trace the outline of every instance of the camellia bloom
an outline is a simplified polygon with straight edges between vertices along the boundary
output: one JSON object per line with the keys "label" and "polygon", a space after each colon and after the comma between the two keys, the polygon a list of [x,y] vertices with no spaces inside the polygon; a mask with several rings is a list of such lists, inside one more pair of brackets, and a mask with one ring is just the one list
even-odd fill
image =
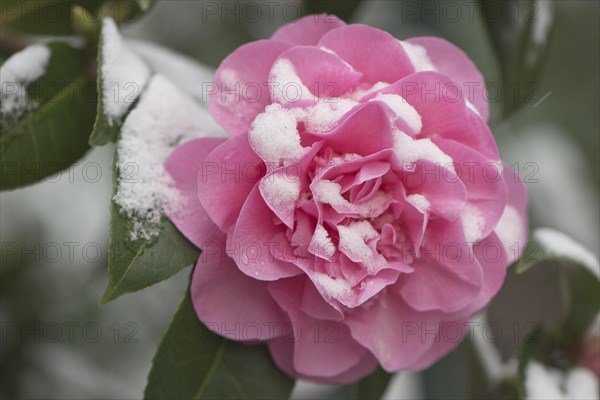
{"label": "camellia bloom", "polygon": [[449,43],[438,38],[417,38],[401,41],[380,30],[362,25],[346,25],[333,16],[310,16],[278,30],[271,39],[250,43],[235,50],[218,68],[208,104],[213,117],[232,136],[228,139],[202,138],[177,147],[165,164],[184,200],[180,210],[169,215],[181,231],[203,251],[192,278],[191,293],[197,316],[208,328],[231,339],[251,342],[266,341],[276,364],[292,376],[324,382],[349,382],[371,373],[378,363],[388,371],[424,369],[456,346],[464,336],[469,318],[482,309],[501,287],[507,266],[519,256],[527,234],[526,192],[517,175],[500,163],[497,147],[486,122],[488,111],[483,77],[464,53]]}

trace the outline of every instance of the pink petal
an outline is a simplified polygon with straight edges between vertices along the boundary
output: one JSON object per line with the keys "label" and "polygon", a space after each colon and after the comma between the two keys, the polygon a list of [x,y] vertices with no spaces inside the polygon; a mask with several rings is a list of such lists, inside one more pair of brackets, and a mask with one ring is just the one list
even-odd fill
{"label": "pink petal", "polygon": [[300,301],[303,291],[303,287],[296,278],[272,282],[269,286],[269,290],[277,302],[287,313],[292,323],[297,329],[298,334],[294,337],[293,368],[298,374],[320,376],[326,378],[333,377],[347,371],[361,361],[367,350],[351,338],[348,328],[340,322],[332,321],[322,321],[315,319],[300,311]]}
{"label": "pink petal", "polygon": [[507,194],[502,172],[502,167],[499,162],[488,159],[476,151],[465,145],[452,140],[433,140],[437,145],[454,160],[457,173],[467,190],[467,203],[477,208],[484,222],[477,240],[486,237],[495,228],[503,212]]}
{"label": "pink petal", "polygon": [[316,45],[323,35],[331,30],[347,25],[334,15],[320,14],[306,16],[292,23],[286,24],[277,30],[272,37],[272,39],[291,43],[295,45]]}
{"label": "pink petal", "polygon": [[442,321],[440,324],[440,328],[433,345],[417,362],[410,367],[410,370],[415,371],[426,369],[441,358],[459,345],[467,332],[469,327],[466,320],[458,320],[456,321]]}
{"label": "pink petal", "polygon": [[347,114],[343,122],[335,128],[330,131],[313,135],[317,137],[325,139],[326,143],[339,153],[355,153],[361,155],[369,155],[384,150],[392,148],[394,143],[393,139],[392,130],[387,113],[387,109],[379,102],[371,102],[357,107]]}
{"label": "pink petal", "polygon": [[198,197],[198,176],[203,166],[203,162],[210,152],[226,140],[221,138],[201,138],[184,143],[176,148],[165,162],[165,169],[173,179],[175,185],[181,196],[181,203],[176,212],[168,212],[170,219],[184,235],[196,246],[203,248],[205,243],[213,243],[222,238],[224,234],[214,223],[204,209]]}
{"label": "pink petal", "polygon": [[[482,274],[480,266],[475,263],[454,264],[451,268],[431,262],[416,262],[410,265],[414,267],[414,272],[406,276],[399,291],[403,299],[413,308],[418,311],[424,311],[439,310],[448,313],[463,309],[471,303],[481,288]],[[456,272],[460,269],[460,275]]]}
{"label": "pink petal", "polygon": [[460,91],[456,84],[443,75],[437,72],[428,71],[413,74],[402,79],[396,83],[366,97],[360,101],[369,100],[380,93],[389,94],[397,94],[403,97],[408,103],[414,107],[421,117],[422,123],[422,129],[419,138],[423,137],[449,139],[462,143],[478,151],[490,159],[495,160],[499,159],[497,147],[491,131],[485,122],[474,113],[469,111],[465,104]]}
{"label": "pink petal", "polygon": [[269,350],[276,365],[290,376],[319,383],[336,384],[350,384],[372,373],[377,366],[377,359],[369,352],[365,353],[361,360],[353,367],[333,377],[324,377],[311,374],[311,375],[298,373],[294,368],[293,362],[294,348],[293,340],[289,340],[284,337],[280,337],[268,342]]}
{"label": "pink petal", "polygon": [[377,358],[383,368],[389,372],[409,368],[431,348],[435,340],[440,314],[436,312],[418,312],[409,307],[399,296],[388,290],[367,306],[358,308],[346,316],[344,323],[350,327],[352,336],[355,340],[368,348]]}
{"label": "pink petal", "polygon": [[495,229],[495,232],[507,250],[507,256],[510,263],[514,262],[519,258],[527,242],[528,230],[528,221],[527,212],[528,196],[526,188],[523,182],[516,172],[510,168],[505,166],[503,174],[507,189],[508,195],[507,204],[503,214],[498,224]]}
{"label": "pink petal", "polygon": [[269,89],[267,84],[270,69],[279,55],[293,46],[289,43],[272,40],[259,40],[239,47],[222,62],[215,74],[213,91],[209,92],[208,104],[210,112],[217,122],[228,132],[233,135],[247,132],[254,118],[264,110],[267,105],[271,102]]}
{"label": "pink petal", "polygon": [[205,249],[197,263],[192,279],[191,290],[193,305],[200,320],[211,330],[230,339],[239,341],[270,340],[281,335],[282,330],[287,322],[279,308],[269,293],[267,287],[267,283],[251,278],[240,272],[233,260],[223,253],[225,244],[221,243],[217,248]]}
{"label": "pink petal", "polygon": [[443,39],[435,37],[417,37],[406,40],[411,44],[422,46],[438,71],[448,76],[451,80],[460,84],[462,90],[463,96],[473,104],[483,119],[487,121],[489,113],[485,80],[476,66],[464,52],[453,44]]}
{"label": "pink petal", "polygon": [[413,169],[404,168],[401,173],[402,178],[408,195],[415,194],[423,195],[429,203],[431,213],[449,220],[453,220],[457,218],[466,203],[468,194],[467,188],[454,173],[445,166],[438,163],[427,160],[419,160],[412,165]]}
{"label": "pink petal", "polygon": [[247,135],[243,134],[230,138],[211,152],[204,161],[202,170],[198,177],[198,197],[204,208],[213,221],[219,226],[222,231],[227,232],[232,229],[239,215],[241,209],[247,197],[256,184],[264,174],[266,168],[263,162],[254,152],[250,146]]}
{"label": "pink petal", "polygon": [[[314,102],[318,102],[320,98],[335,98],[340,97],[348,91],[354,88],[361,79],[362,75],[336,55],[312,46],[299,46],[288,50],[281,54],[273,65],[269,79],[274,85],[274,93],[281,93],[281,103],[295,103],[301,98]],[[297,76],[305,87],[290,87],[294,77],[289,75],[292,71],[279,72],[279,67],[286,62],[291,64]],[[295,93],[307,89],[311,93]]]}
{"label": "pink petal", "polygon": [[282,249],[282,244],[277,240],[277,236],[283,233],[284,225],[274,225],[274,215],[263,200],[257,184],[251,192],[244,204],[232,235],[228,237],[227,246],[228,254],[233,257],[242,272],[255,279],[270,281],[297,275],[303,272],[291,263],[283,260],[284,257],[278,257],[274,252],[282,252],[286,253],[290,251],[290,243],[284,243]]}
{"label": "pink petal", "polygon": [[387,32],[365,25],[354,24],[333,30],[324,35],[318,43],[319,47],[324,47],[333,51],[356,69],[364,74],[363,81],[370,83],[384,82],[392,83],[414,72],[414,68],[402,46],[396,39]]}

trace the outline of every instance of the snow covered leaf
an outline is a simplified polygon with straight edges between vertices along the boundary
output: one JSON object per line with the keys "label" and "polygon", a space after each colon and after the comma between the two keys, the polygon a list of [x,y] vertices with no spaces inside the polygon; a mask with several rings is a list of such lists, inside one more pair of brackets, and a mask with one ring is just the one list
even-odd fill
{"label": "snow covered leaf", "polygon": [[91,145],[103,145],[107,143],[116,141],[122,124],[133,104],[142,93],[151,76],[150,68],[128,46],[121,37],[114,21],[109,18],[104,18],[98,51],[98,63],[97,86],[98,96],[96,122],[90,140]]}
{"label": "snow covered leaf", "polygon": [[208,111],[197,104],[161,75],[155,75],[150,81],[146,90],[135,107],[128,115],[122,126],[115,156],[114,182],[111,215],[108,271],[109,275],[109,284],[101,302],[108,302],[126,293],[142,289],[166,279],[183,268],[194,263],[200,251],[183,237],[165,216],[166,206],[173,212],[177,211],[180,196],[162,164],[176,145],[196,137],[216,134],[207,127]]}
{"label": "snow covered leaf", "polygon": [[288,399],[291,393],[294,381],[278,369],[273,362],[265,345],[251,345],[230,341],[213,333],[201,324],[196,315],[188,292],[179,307],[154,357],[144,397],[148,399],[172,399],[176,398],[199,399],[232,398],[255,399]]}
{"label": "snow covered leaf", "polygon": [[[131,239],[131,233],[137,229],[134,225],[138,223],[120,212],[120,207],[113,201],[111,205],[111,214],[108,271],[109,277],[109,283],[100,303],[106,303],[119,297],[124,294],[140,290],[166,279],[186,267],[193,264],[199,256],[199,251],[181,235],[175,226],[166,218],[160,217],[154,236]],[[122,177],[118,167],[117,155],[115,155],[115,165],[113,173],[113,195],[117,194],[118,187],[117,183]]]}
{"label": "snow covered leaf", "polygon": [[590,251],[563,233],[547,228],[539,228],[533,232],[534,242],[530,243],[516,267],[517,273],[522,273],[534,266],[555,266],[563,283],[562,288],[565,308],[561,324],[561,330],[566,340],[580,337],[584,333],[600,310],[600,265],[596,256]]}
{"label": "snow covered leaf", "polygon": [[88,148],[87,138],[93,127],[96,97],[95,88],[86,71],[85,52],[64,43],[53,43],[32,45],[15,54],[4,63],[0,70],[2,85],[1,93],[2,101],[2,109],[0,113],[0,154],[2,158],[2,167],[0,185],[1,190],[12,189],[39,181],[68,167],[83,155]]}

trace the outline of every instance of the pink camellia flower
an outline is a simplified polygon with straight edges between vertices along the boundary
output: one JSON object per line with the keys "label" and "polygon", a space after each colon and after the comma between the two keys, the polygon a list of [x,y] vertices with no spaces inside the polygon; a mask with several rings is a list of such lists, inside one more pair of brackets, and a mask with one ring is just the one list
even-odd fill
{"label": "pink camellia flower", "polygon": [[445,40],[427,37],[400,41],[383,31],[363,25],[347,25],[333,16],[310,16],[280,28],[271,39],[253,42],[236,49],[218,68],[209,100],[211,115],[232,136],[228,139],[204,138],[188,142],[175,149],[165,164],[185,202],[184,208],[170,217],[187,238],[203,250],[190,286],[197,317],[210,329],[230,339],[251,342],[266,341],[276,364],[292,376],[323,382],[349,382],[371,373],[378,363],[388,371],[425,369],[457,345],[465,333],[469,318],[482,309],[501,287],[507,266],[519,256],[527,236],[526,190],[516,174],[501,164],[495,142],[486,122],[488,111],[483,77],[464,53]]}

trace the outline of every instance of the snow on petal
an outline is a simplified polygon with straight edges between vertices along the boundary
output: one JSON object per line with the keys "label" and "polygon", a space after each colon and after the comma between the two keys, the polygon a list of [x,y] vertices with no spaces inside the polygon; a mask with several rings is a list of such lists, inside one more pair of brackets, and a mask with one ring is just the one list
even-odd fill
{"label": "snow on petal", "polygon": [[420,115],[414,107],[401,96],[396,94],[385,94],[381,93],[371,100],[381,101],[390,107],[398,117],[402,118],[415,133],[420,133],[422,126],[422,120]]}
{"label": "snow on petal", "polygon": [[437,70],[428,54],[426,49],[422,46],[418,45],[405,41],[400,41],[401,44],[404,50],[407,54],[414,67],[417,72],[426,71],[435,71]]}
{"label": "snow on petal", "polygon": [[398,130],[394,132],[394,149],[401,162],[410,164],[420,160],[425,160],[430,161],[436,164],[449,169],[453,172],[455,172],[452,158],[446,154],[428,138],[418,139],[413,138],[401,131]]}
{"label": "snow on petal", "polygon": [[278,165],[282,162],[285,164],[299,160],[305,152],[300,142],[300,136],[297,126],[297,115],[292,111],[284,109],[280,104],[272,104],[267,107],[263,113],[259,114],[253,122],[249,132],[249,141],[256,153],[267,163]]}

